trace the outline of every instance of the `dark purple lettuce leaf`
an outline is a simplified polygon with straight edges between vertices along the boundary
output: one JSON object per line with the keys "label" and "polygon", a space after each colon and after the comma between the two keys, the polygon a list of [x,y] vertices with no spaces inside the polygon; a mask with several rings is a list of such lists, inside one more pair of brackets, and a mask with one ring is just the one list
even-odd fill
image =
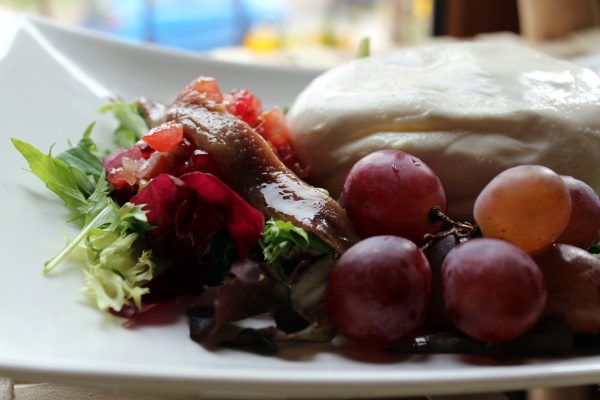
{"label": "dark purple lettuce leaf", "polygon": [[244,328],[237,326],[233,322],[277,310],[290,301],[287,287],[273,280],[263,270],[260,263],[249,259],[234,262],[230,269],[230,274],[217,290],[214,306],[212,310],[200,307],[190,308],[187,313],[190,329],[190,336],[193,340],[206,346],[216,345],[254,352],[260,354],[273,354],[277,352],[276,338],[282,334],[274,327],[270,327],[258,329]]}
{"label": "dark purple lettuce leaf", "polygon": [[215,325],[215,318],[213,309],[201,307],[191,307],[186,312],[187,317],[190,330],[190,338],[196,342],[202,344],[206,344],[212,338]]}
{"label": "dark purple lettuce leaf", "polygon": [[[329,325],[315,323],[309,324],[290,307],[290,293],[288,287],[277,282],[266,273],[265,265],[252,260],[246,259],[232,265],[229,276],[217,291],[213,310],[200,307],[191,307],[187,312],[190,329],[190,337],[195,341],[205,346],[223,346],[265,355],[277,353],[277,341],[311,341],[326,342],[333,338],[334,332]],[[243,328],[234,324],[236,321],[269,312],[278,315],[282,318],[290,319],[285,324],[257,329]]]}
{"label": "dark purple lettuce leaf", "polygon": [[274,311],[273,315],[277,328],[281,330],[287,334],[298,332],[303,330],[311,324],[305,318],[296,311],[290,302],[289,302],[283,306],[279,309]]}
{"label": "dark purple lettuce leaf", "polygon": [[227,347],[239,350],[247,351],[262,355],[273,355],[278,353],[279,348],[277,342],[277,336],[278,332],[275,327],[265,327],[267,328],[255,329],[249,328],[241,329],[233,339],[225,340],[219,342],[219,346]]}
{"label": "dark purple lettuce leaf", "polygon": [[142,307],[138,308],[133,302],[122,308],[119,312],[109,309],[109,312],[117,317],[126,318],[122,325],[126,328],[134,328],[140,325],[166,325],[174,323],[180,318],[182,311],[186,309],[186,304],[173,301],[165,302],[144,303]]}
{"label": "dark purple lettuce leaf", "polygon": [[272,355],[278,353],[278,347],[276,340],[278,333],[277,329],[273,327],[259,328],[261,329],[244,328],[230,324],[223,328],[215,332],[215,319],[214,310],[201,307],[193,307],[187,310],[187,314],[190,331],[190,338],[203,346],[210,348],[217,346],[233,348],[258,354],[265,355]]}
{"label": "dark purple lettuce leaf", "polygon": [[287,301],[289,297],[289,292],[286,286],[276,282],[265,274],[259,263],[251,260],[246,259],[237,262],[231,266],[230,275],[219,288],[215,302],[215,331],[220,330],[228,324],[248,317],[274,311],[282,307]]}
{"label": "dark purple lettuce leaf", "polygon": [[155,276],[148,284],[149,293],[142,297],[143,304],[154,303],[161,303],[173,301],[178,298],[185,297],[194,297],[199,295],[204,291],[205,277],[205,273],[202,268],[198,263],[188,259],[174,259],[169,265],[167,269]]}

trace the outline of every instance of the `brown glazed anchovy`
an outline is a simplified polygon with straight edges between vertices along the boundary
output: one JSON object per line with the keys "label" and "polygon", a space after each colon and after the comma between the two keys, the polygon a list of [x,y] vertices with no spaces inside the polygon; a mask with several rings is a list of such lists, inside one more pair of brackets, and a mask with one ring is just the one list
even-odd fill
{"label": "brown glazed anchovy", "polygon": [[301,180],[279,160],[267,142],[251,127],[236,117],[226,112],[222,106],[206,100],[204,96],[192,91],[184,91],[170,107],[167,116],[167,120],[181,123],[184,127],[184,136],[199,148],[208,152],[216,163],[225,182],[252,205],[268,217],[287,221],[315,234],[341,254],[358,240],[344,211],[336,201],[318,189],[309,185]]}
{"label": "brown glazed anchovy", "polygon": [[145,97],[142,97],[136,100],[136,104],[144,119],[149,128],[155,127],[165,122],[166,118],[167,106],[157,101],[153,100],[146,99]]}

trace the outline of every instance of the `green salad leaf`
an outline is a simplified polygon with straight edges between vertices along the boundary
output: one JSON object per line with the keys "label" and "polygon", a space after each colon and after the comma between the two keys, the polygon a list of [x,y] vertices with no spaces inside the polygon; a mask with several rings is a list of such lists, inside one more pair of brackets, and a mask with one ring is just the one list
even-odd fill
{"label": "green salad leaf", "polygon": [[92,176],[96,180],[98,179],[102,170],[102,162],[103,158],[106,154],[100,152],[90,136],[95,125],[95,121],[94,123],[89,124],[77,145],[70,148],[57,156],[56,158],[64,162],[68,165],[82,172],[86,175]]}
{"label": "green salad leaf", "polygon": [[120,122],[113,134],[113,141],[116,146],[122,148],[129,148],[139,140],[143,135],[147,133],[149,129],[139,110],[138,106],[134,103],[116,102],[111,102],[101,107],[99,110],[104,113],[108,112],[112,112],[113,116]]}
{"label": "green salad leaf", "polygon": [[85,204],[85,198],[78,187],[78,180],[65,162],[52,156],[51,151],[47,154],[42,152],[31,145],[18,139],[12,138],[12,142],[15,147],[23,156],[28,161],[31,172],[33,173],[45,183],[47,188],[53,192],[62,199],[66,206],[72,209],[76,209]]}
{"label": "green salad leaf", "polygon": [[90,137],[94,124],[90,124],[77,144],[55,157],[50,152],[46,154],[28,143],[13,138],[12,142],[28,163],[31,171],[46,184],[47,188],[56,194],[72,212],[69,221],[78,224],[82,229],[66,246],[60,253],[46,262],[44,266],[44,273],[49,273],[69,255],[77,249],[82,249],[86,255],[86,262],[84,270],[85,290],[101,310],[111,309],[119,311],[132,300],[140,308],[141,296],[148,291],[143,286],[152,279],[154,267],[150,252],[142,250],[135,242],[153,227],[148,223],[143,207],[129,203],[120,206],[110,196],[110,187],[103,169],[101,154]]}
{"label": "green salad leaf", "polygon": [[266,222],[262,237],[259,243],[262,249],[265,260],[275,268],[281,275],[286,276],[285,271],[294,257],[301,253],[305,253],[311,251],[321,254],[333,254],[333,250],[315,235],[286,221],[270,219]]}
{"label": "green salad leaf", "polygon": [[84,269],[85,291],[95,302],[97,307],[102,310],[112,309],[118,312],[132,300],[137,307],[141,308],[141,296],[149,291],[143,286],[153,278],[155,267],[150,251],[145,251],[138,246],[139,233],[128,233],[127,224],[121,223],[131,218],[135,220],[141,216],[145,216],[139,207],[128,203],[120,209],[111,210],[112,216],[105,221],[108,225],[102,228],[97,227],[91,228],[84,237],[80,247],[84,249],[86,256],[86,268]]}

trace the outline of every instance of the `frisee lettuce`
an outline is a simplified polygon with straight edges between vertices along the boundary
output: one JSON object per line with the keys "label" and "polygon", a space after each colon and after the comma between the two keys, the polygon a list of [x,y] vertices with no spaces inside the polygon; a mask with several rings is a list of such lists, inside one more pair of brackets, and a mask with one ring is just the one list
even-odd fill
{"label": "frisee lettuce", "polygon": [[259,243],[262,249],[265,260],[275,268],[281,276],[285,277],[287,268],[294,257],[301,253],[306,253],[310,251],[322,254],[333,254],[333,250],[315,235],[286,221],[270,219],[266,222],[262,237]]}
{"label": "frisee lettuce", "polygon": [[113,134],[113,142],[117,147],[124,148],[129,148],[139,140],[142,136],[148,132],[148,127],[140,112],[138,107],[135,103],[115,102],[111,102],[101,107],[99,110],[104,113],[111,112],[115,118],[119,123]]}
{"label": "frisee lettuce", "polygon": [[50,152],[46,154],[29,144],[13,138],[12,142],[28,163],[31,171],[46,184],[47,188],[56,194],[72,212],[69,221],[77,224],[82,228],[78,235],[70,241],[60,253],[46,262],[44,266],[44,273],[48,273],[77,248],[81,248],[86,253],[86,262],[84,273],[86,287],[84,289],[102,310],[112,309],[118,311],[132,300],[140,308],[141,296],[148,291],[143,286],[152,279],[154,268],[150,252],[144,251],[135,245],[138,238],[152,228],[148,222],[142,205],[136,205],[129,203],[119,206],[110,196],[110,187],[102,166],[102,158],[95,144],[90,137],[94,124],[90,124],[78,144],[55,157]]}
{"label": "frisee lettuce", "polygon": [[118,312],[132,300],[138,309],[142,307],[141,301],[142,295],[148,293],[149,289],[143,286],[153,278],[155,266],[149,251],[140,250],[132,251],[138,238],[138,234],[132,233],[124,236],[118,233],[99,229],[87,238],[85,246],[87,267],[84,271],[85,291],[95,302],[97,307],[102,310],[111,309]]}

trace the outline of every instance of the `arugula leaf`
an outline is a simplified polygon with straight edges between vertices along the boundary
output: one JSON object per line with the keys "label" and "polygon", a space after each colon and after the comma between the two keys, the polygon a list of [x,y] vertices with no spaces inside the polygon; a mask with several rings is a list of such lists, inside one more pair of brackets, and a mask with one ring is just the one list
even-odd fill
{"label": "arugula leaf", "polygon": [[72,209],[76,209],[85,204],[85,199],[78,187],[76,178],[68,164],[58,158],[52,157],[51,152],[45,154],[33,146],[16,138],[12,138],[11,140],[16,149],[22,154],[29,164],[30,170],[44,182],[47,188],[53,192],[62,199],[65,204]]}
{"label": "arugula leaf", "polygon": [[125,148],[129,148],[139,140],[143,135],[147,133],[149,129],[139,110],[139,109],[135,103],[113,102],[101,107],[99,110],[104,113],[108,112],[112,112],[113,116],[119,121],[119,125],[113,133],[113,141],[118,147]]}
{"label": "arugula leaf", "polygon": [[58,254],[45,262],[43,271],[46,274],[50,272],[86,238],[92,229],[102,226],[108,222],[113,211],[111,203],[104,208],[87,224],[83,228],[75,238],[69,242],[65,248]]}
{"label": "arugula leaf", "polygon": [[305,231],[304,229],[297,227],[290,222],[271,219],[266,222],[262,237],[259,243],[263,251],[263,255],[266,261],[270,264],[284,276],[286,275],[285,270],[289,265],[291,260],[300,253],[304,253],[311,251],[318,253],[333,254],[333,250],[314,234]]}
{"label": "arugula leaf", "polygon": [[64,162],[71,167],[81,172],[86,175],[90,175],[97,179],[98,179],[103,169],[102,166],[102,157],[95,144],[90,138],[95,122],[89,124],[78,144],[75,146],[58,155],[56,158]]}
{"label": "arugula leaf", "polygon": [[99,152],[95,144],[90,137],[94,124],[93,122],[86,129],[79,143],[54,158],[51,153],[45,154],[30,144],[14,138],[11,139],[14,146],[21,153],[28,163],[31,171],[46,184],[46,187],[62,199],[65,205],[70,208],[73,213],[69,221],[79,221],[85,223],[96,215],[89,215],[91,203],[89,199],[94,193],[98,191],[92,200],[109,196],[109,187],[104,176],[105,172],[102,166],[102,160]]}

